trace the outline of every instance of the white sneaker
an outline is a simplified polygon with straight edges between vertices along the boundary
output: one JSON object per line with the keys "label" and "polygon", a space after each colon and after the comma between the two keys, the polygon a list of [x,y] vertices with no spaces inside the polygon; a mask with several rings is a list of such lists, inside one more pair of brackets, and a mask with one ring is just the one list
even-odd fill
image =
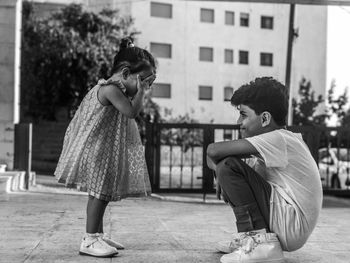
{"label": "white sneaker", "polygon": [[104,241],[102,239],[99,234],[85,234],[87,235],[83,237],[81,244],[79,252],[80,255],[87,255],[97,257],[111,257],[117,254],[118,254],[118,252],[116,248],[110,246]]}
{"label": "white sneaker", "polygon": [[241,232],[232,234],[231,239],[232,240],[229,240],[221,241],[216,244],[216,248],[219,252],[226,253],[231,253],[237,249],[239,249],[240,248],[242,244],[242,240],[248,235],[252,235],[260,233],[266,233],[266,229],[260,229],[262,230],[257,230],[246,232]]}
{"label": "white sneaker", "polygon": [[242,244],[240,248],[229,254],[223,255],[220,260],[221,263],[250,263],[267,262],[280,263],[284,262],[284,258],[281,246],[276,234],[274,233],[265,233],[267,234],[262,234],[248,235],[242,240]]}
{"label": "white sneaker", "polygon": [[123,250],[125,247],[120,243],[111,239],[104,233],[100,233],[100,236],[104,242],[105,241],[109,246],[116,248],[118,250]]}

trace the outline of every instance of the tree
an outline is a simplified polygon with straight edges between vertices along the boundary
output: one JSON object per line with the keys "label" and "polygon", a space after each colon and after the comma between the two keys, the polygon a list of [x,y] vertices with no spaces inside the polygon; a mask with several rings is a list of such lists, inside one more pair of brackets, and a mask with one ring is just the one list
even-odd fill
{"label": "tree", "polygon": [[331,112],[331,114],[335,114],[337,117],[339,124],[343,124],[341,125],[344,126],[344,119],[346,124],[349,117],[345,118],[347,114],[345,107],[348,102],[348,90],[349,89],[345,88],[344,93],[339,96],[338,98],[334,98],[334,90],[336,86],[334,79],[331,83],[330,91],[329,89],[328,94],[328,104],[329,109]]}
{"label": "tree", "polygon": [[137,33],[130,28],[133,22],[132,18],[120,16],[117,10],[104,10],[97,14],[90,12],[84,11],[80,5],[71,4],[46,18],[36,18],[33,9],[32,3],[24,1],[23,6],[23,23],[21,79],[21,100],[22,118],[27,117],[38,119],[54,120],[56,110],[61,106],[67,107],[72,115],[84,96],[97,82],[101,78],[105,78],[109,76],[114,56],[117,51],[121,38],[128,35],[132,36]]}
{"label": "tree", "polygon": [[341,122],[341,126],[345,127],[350,128],[350,109],[348,109],[345,113],[345,114]]}
{"label": "tree", "polygon": [[293,125],[321,125],[325,126],[325,120],[330,117],[327,112],[320,114],[315,114],[317,108],[324,100],[322,95],[318,95],[315,99],[315,91],[312,91],[311,86],[311,82],[303,78],[300,83],[299,90],[299,95],[300,97],[298,101],[294,98],[292,99],[293,115]]}
{"label": "tree", "polygon": [[[184,128],[180,129],[163,129],[161,133],[161,144],[168,145],[177,145],[181,146],[182,151],[185,152],[191,147],[195,146],[199,146],[203,145],[203,133],[202,129],[193,129]],[[199,121],[191,117],[189,113],[183,115],[179,115],[175,117],[172,114],[172,110],[165,108],[164,111],[164,115],[159,122],[178,123],[199,123]]]}

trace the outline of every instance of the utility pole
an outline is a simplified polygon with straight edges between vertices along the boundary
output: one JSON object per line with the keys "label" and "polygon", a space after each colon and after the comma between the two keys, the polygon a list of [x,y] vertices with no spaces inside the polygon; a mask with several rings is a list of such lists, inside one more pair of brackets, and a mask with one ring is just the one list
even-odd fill
{"label": "utility pole", "polygon": [[292,97],[293,91],[291,88],[291,80],[292,60],[293,43],[294,37],[294,24],[295,8],[295,4],[290,4],[289,25],[288,35],[287,52],[286,69],[285,80],[285,84],[287,88],[289,96],[288,115],[287,120],[288,126],[291,126],[293,122],[293,118]]}

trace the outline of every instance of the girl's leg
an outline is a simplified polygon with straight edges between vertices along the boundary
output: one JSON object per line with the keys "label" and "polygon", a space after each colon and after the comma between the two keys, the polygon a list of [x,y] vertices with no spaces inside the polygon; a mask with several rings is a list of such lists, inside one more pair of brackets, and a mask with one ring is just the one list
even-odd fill
{"label": "girl's leg", "polygon": [[103,226],[103,221],[104,215],[107,205],[104,207],[104,209],[102,213],[102,219],[101,217],[100,223],[98,229],[98,233],[104,233]]}
{"label": "girl's leg", "polygon": [[100,233],[99,231],[101,226],[104,213],[105,209],[108,204],[108,202],[106,201],[100,200],[92,196],[89,196],[89,198],[87,206],[87,215],[86,232],[92,234],[96,233]]}
{"label": "girl's leg", "polygon": [[259,174],[239,158],[233,157],[228,157],[218,163],[216,171],[218,182],[223,191],[223,194],[232,207],[236,218],[238,232],[244,232],[261,229],[265,228],[269,232],[270,203],[271,187],[269,183],[264,180]]}

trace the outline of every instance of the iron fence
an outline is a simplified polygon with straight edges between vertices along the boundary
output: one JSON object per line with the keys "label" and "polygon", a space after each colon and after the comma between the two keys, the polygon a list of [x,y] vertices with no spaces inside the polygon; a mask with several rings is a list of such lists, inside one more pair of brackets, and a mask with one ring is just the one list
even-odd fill
{"label": "iron fence", "polygon": [[[146,158],[152,186],[153,192],[164,192],[201,193],[205,194],[215,192],[215,184],[213,171],[208,168],[206,162],[206,148],[210,143],[218,141],[237,139],[239,138],[239,125],[213,124],[183,123],[147,123],[146,128]],[[301,133],[319,167],[322,183],[325,193],[339,194],[344,195],[350,195],[350,128],[331,127],[290,126],[288,130]]]}

